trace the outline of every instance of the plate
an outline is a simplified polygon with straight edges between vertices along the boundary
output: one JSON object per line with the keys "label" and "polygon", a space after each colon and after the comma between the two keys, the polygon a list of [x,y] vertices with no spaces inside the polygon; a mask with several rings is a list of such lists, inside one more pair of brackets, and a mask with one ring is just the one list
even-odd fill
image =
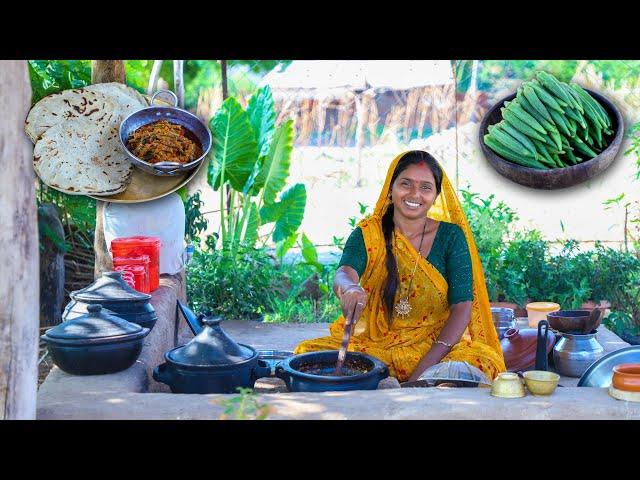
{"label": "plate", "polygon": [[581,377],[577,385],[579,387],[591,387],[606,388],[610,387],[612,383],[613,369],[616,365],[624,363],[636,363],[640,362],[640,345],[634,345],[611,352],[594,362],[584,373]]}
{"label": "plate", "polygon": [[206,162],[206,158],[197,168],[190,172],[187,172],[181,175],[165,177],[156,176],[145,172],[137,168],[134,168],[131,181],[126,190],[114,195],[106,196],[86,195],[94,199],[108,202],[121,203],[135,203],[149,201],[161,198],[177,190],[191,181],[198,173]]}

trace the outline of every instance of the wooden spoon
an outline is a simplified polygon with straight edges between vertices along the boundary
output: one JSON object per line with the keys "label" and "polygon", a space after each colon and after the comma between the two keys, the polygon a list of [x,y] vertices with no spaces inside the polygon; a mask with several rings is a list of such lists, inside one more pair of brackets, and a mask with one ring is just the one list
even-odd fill
{"label": "wooden spoon", "polygon": [[604,313],[604,309],[598,308],[594,308],[591,313],[589,318],[585,322],[583,328],[583,333],[588,334],[598,327],[602,320]]}
{"label": "wooden spoon", "polygon": [[342,371],[343,365],[345,360],[348,346],[355,324],[354,320],[355,312],[357,307],[356,303],[350,317],[346,319],[343,337],[338,355],[338,359],[336,364],[336,368],[334,372],[334,376],[342,376]]}

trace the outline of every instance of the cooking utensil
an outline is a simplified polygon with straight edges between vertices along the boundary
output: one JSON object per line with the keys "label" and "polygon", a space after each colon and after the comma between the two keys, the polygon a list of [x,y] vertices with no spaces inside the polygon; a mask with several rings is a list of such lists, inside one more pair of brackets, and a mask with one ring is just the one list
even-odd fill
{"label": "cooking utensil", "polygon": [[557,373],[546,371],[533,370],[522,373],[527,389],[534,395],[542,396],[551,395],[555,390],[558,385],[560,377]]}
{"label": "cooking utensil", "polygon": [[559,340],[554,347],[553,352],[553,360],[557,372],[564,376],[575,377],[580,377],[588,369],[590,365],[604,355],[604,349],[596,339],[596,330],[588,334],[578,334],[562,333]]}
{"label": "cooking utensil", "polygon": [[595,307],[592,311],[590,315],[583,328],[582,333],[588,333],[592,331],[597,329],[601,322],[604,315],[604,309],[599,308]]}
{"label": "cooking utensil", "polygon": [[431,387],[446,384],[456,387],[488,387],[492,384],[487,376],[479,369],[463,361],[445,361],[432,366],[425,370],[416,381],[404,382],[400,386],[404,388],[415,387]]}
{"label": "cooking utensil", "polygon": [[527,314],[530,328],[536,328],[539,321],[546,319],[548,313],[560,310],[560,305],[556,303],[552,302],[533,302],[526,305]]}
{"label": "cooking utensil", "polygon": [[177,300],[177,307],[184,317],[190,329],[195,336],[199,334],[203,329],[205,325],[201,322],[205,315],[201,314],[197,316],[185,305],[180,302],[180,300]]}
{"label": "cooking utensil", "polygon": [[[538,323],[537,332],[536,349],[535,370],[542,371],[548,371],[548,355],[546,347],[547,345],[547,340],[549,332],[549,324],[546,320],[542,320]],[[544,334],[542,334],[542,330],[544,330]]]}
{"label": "cooking utensil", "polygon": [[493,322],[495,326],[498,333],[499,340],[503,339],[507,330],[515,327],[515,317],[514,310],[510,308],[500,307],[491,307],[491,311]]}
{"label": "cooking utensil", "polygon": [[48,330],[41,337],[46,343],[54,363],[65,372],[75,375],[93,375],[113,373],[129,368],[136,361],[140,354],[143,346],[143,340],[150,330],[103,311],[101,305],[95,304],[87,306],[88,313],[72,320],[66,321]]}
{"label": "cooking utensil", "polygon": [[[538,351],[537,347],[538,333],[536,329],[529,328],[523,329],[511,329],[506,332],[504,337],[500,342],[506,366],[508,371],[515,372],[531,369],[535,366]],[[547,355],[551,352],[557,337],[552,331],[547,331],[546,336],[546,349]]]}
{"label": "cooking utensil", "polygon": [[146,328],[152,329],[157,320],[157,315],[150,301],[151,295],[139,292],[132,288],[122,277],[120,272],[114,271],[103,273],[101,277],[87,287],[70,293],[71,301],[65,308],[62,320],[69,321],[87,313],[88,304],[100,304],[103,308],[115,313],[118,317]]}
{"label": "cooking utensil", "polygon": [[353,330],[355,324],[354,319],[357,304],[355,304],[352,312],[349,318],[345,322],[343,337],[339,351],[336,365],[335,374],[336,376],[340,376],[342,373],[342,369],[346,356],[347,349]]}
{"label": "cooking utensil", "polygon": [[281,361],[294,355],[294,353],[290,351],[272,350],[267,349],[265,350],[257,350],[259,360],[263,362],[271,368],[271,376],[275,376],[275,368]]}
{"label": "cooking utensil", "polygon": [[252,388],[258,378],[270,376],[272,368],[259,359],[258,352],[251,346],[237,343],[223,331],[220,325],[222,318],[203,315],[200,316],[203,328],[188,344],[177,347],[165,353],[165,362],[153,369],[153,378],[157,381],[169,385],[173,393],[235,393],[238,387]]}
{"label": "cooking utensil", "polygon": [[[141,109],[132,113],[124,119],[120,126],[119,133],[119,138],[124,151],[135,166],[153,175],[162,176],[171,176],[184,173],[194,169],[202,162],[210,150],[212,142],[212,136],[207,126],[198,117],[187,111],[177,107],[178,102],[177,97],[174,93],[168,90],[159,90],[152,95],[149,107]],[[149,163],[135,156],[127,147],[127,142],[131,134],[141,127],[160,120],[166,120],[172,123],[181,125],[196,137],[202,148],[202,155],[187,163],[169,162]],[[171,95],[174,102],[174,106],[160,106],[154,105],[154,100],[161,93],[167,93]]]}
{"label": "cooking utensil", "polygon": [[590,387],[607,388],[612,384],[613,368],[617,365],[627,363],[640,363],[640,345],[634,345],[616,350],[603,356],[593,363],[582,375],[577,385],[579,387]]}
{"label": "cooking utensil", "polygon": [[[588,310],[558,310],[547,315],[547,320],[552,329],[562,333],[575,333],[579,334],[584,332],[584,328],[588,321],[591,312]],[[592,330],[588,330],[587,333],[591,331]]]}
{"label": "cooking utensil", "polygon": [[508,372],[501,372],[493,381],[491,389],[491,395],[496,397],[507,398],[520,398],[526,395],[525,389],[523,381],[516,373]]}
{"label": "cooking utensil", "polygon": [[313,392],[359,390],[375,390],[381,380],[389,376],[388,366],[375,357],[359,352],[347,351],[346,356],[346,365],[355,362],[366,365],[367,371],[361,374],[353,375],[318,375],[304,372],[299,369],[312,365],[320,365],[325,372],[333,372],[337,360],[338,350],[328,350],[294,355],[282,361],[276,366],[275,375],[285,381],[289,391],[296,392]]}
{"label": "cooking utensil", "polygon": [[640,392],[640,363],[629,363],[625,364],[616,365],[613,369],[612,386],[618,390]]}
{"label": "cooking utensil", "polygon": [[612,121],[612,128],[615,132],[614,137],[606,148],[595,157],[572,166],[552,169],[539,169],[524,167],[505,160],[486,146],[484,142],[484,137],[488,132],[488,127],[497,123],[502,120],[501,108],[505,102],[513,100],[516,96],[515,94],[510,95],[497,102],[485,115],[481,122],[479,130],[479,143],[486,158],[493,168],[501,175],[515,182],[528,187],[539,189],[556,189],[569,187],[583,182],[598,175],[611,165],[617,156],[624,136],[625,129],[622,114],[615,104],[599,93],[591,90],[586,90],[606,111]]}

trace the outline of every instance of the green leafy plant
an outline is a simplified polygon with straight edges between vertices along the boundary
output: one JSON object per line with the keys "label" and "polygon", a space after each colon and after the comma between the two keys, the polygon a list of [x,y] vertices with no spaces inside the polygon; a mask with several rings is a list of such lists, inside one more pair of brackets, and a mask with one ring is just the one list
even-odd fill
{"label": "green leafy plant", "polygon": [[500,285],[503,272],[502,266],[503,260],[502,254],[505,243],[509,236],[509,229],[511,222],[518,218],[514,211],[501,201],[496,203],[494,194],[484,199],[478,194],[467,190],[461,189],[462,205],[472,230],[485,275],[489,297],[491,301],[506,301],[505,293]]}
{"label": "green leafy plant", "polygon": [[89,60],[28,60],[28,68],[31,82],[32,92],[32,104],[36,103],[44,97],[62,90],[83,87],[91,83],[91,64]]}
{"label": "green leafy plant", "polygon": [[254,246],[259,239],[259,228],[268,224],[272,228],[262,239],[263,247],[270,238],[276,243],[287,240],[295,233],[302,222],[306,201],[306,190],[304,184],[295,184],[283,192],[288,177],[293,141],[293,121],[286,121],[276,128],[274,102],[269,86],[264,86],[250,98],[246,112],[235,98],[231,97],[225,101],[210,122],[214,140],[214,146],[208,173],[208,182],[216,191],[220,190],[220,202],[222,206],[220,213],[221,239],[223,248],[235,251],[239,245]]}
{"label": "green leafy plant", "polygon": [[275,412],[275,408],[267,404],[263,404],[258,401],[258,397],[251,388],[237,387],[239,394],[231,398],[218,401],[216,403],[225,409],[218,419],[223,420],[232,419],[239,420],[264,420],[271,414]]}
{"label": "green leafy plant", "polygon": [[211,249],[204,251],[196,249],[187,268],[187,290],[189,301],[196,311],[208,311],[228,318],[243,319],[254,319],[264,313],[273,294],[286,288],[282,277],[274,266],[274,259],[266,250],[247,247],[240,247],[233,255],[229,250]]}
{"label": "green leafy plant", "polygon": [[188,243],[198,244],[200,241],[200,234],[206,230],[208,226],[208,222],[201,211],[204,203],[200,198],[200,191],[197,191],[187,198],[183,200],[185,208],[185,241]]}

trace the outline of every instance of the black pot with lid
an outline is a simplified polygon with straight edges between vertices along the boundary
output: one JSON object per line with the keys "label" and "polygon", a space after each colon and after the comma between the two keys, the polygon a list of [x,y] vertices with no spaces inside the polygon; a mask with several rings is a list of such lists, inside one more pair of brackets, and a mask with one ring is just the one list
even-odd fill
{"label": "black pot with lid", "polygon": [[66,321],[48,330],[41,337],[46,343],[54,363],[65,372],[76,375],[93,375],[113,373],[129,368],[139,358],[143,345],[143,340],[150,330],[111,314],[105,312],[99,304],[92,304],[87,307],[88,313],[71,320]]}
{"label": "black pot with lid", "polygon": [[157,315],[150,301],[151,295],[140,292],[132,288],[122,277],[121,272],[115,271],[105,272],[92,284],[82,289],[70,293],[71,301],[65,308],[63,315],[63,321],[72,320],[87,313],[89,305],[99,304],[105,309],[119,317],[142,327],[152,329],[157,320]]}
{"label": "black pot with lid", "polygon": [[165,362],[153,369],[153,377],[156,381],[167,384],[173,393],[237,393],[237,387],[253,388],[256,380],[271,375],[271,367],[259,358],[258,353],[252,346],[237,343],[223,331],[220,325],[222,319],[219,317],[199,315],[197,321],[203,325],[203,329],[188,344],[177,347],[165,353]]}

